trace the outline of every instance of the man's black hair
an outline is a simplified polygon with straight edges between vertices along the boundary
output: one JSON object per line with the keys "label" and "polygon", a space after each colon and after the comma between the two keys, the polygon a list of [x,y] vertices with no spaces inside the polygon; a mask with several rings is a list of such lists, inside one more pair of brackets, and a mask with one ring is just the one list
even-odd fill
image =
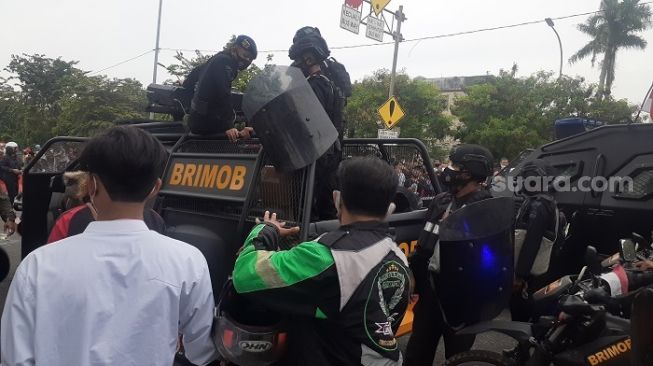
{"label": "man's black hair", "polygon": [[106,189],[108,194],[113,201],[128,202],[142,202],[146,199],[156,182],[163,172],[167,157],[166,151],[162,144],[150,134],[136,127],[124,126],[118,126],[112,128],[88,142],[79,159],[80,169],[95,174],[99,177]]}
{"label": "man's black hair", "polygon": [[375,157],[355,157],[342,162],[338,170],[337,177],[343,203],[351,214],[379,217],[385,217],[389,204],[393,201],[399,183],[397,175],[387,162]]}

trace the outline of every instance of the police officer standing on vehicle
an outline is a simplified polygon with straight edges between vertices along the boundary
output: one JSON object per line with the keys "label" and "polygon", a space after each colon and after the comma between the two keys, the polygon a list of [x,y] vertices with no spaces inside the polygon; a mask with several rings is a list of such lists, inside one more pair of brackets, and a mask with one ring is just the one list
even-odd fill
{"label": "police officer standing on vehicle", "polygon": [[230,140],[234,141],[240,137],[249,138],[253,130],[250,126],[239,132],[234,126],[235,115],[231,99],[231,87],[239,72],[245,70],[257,56],[257,46],[253,39],[245,35],[239,35],[236,39],[225,46],[224,50],[213,56],[208,61],[192,70],[182,85],[187,92],[193,89],[194,93],[190,105],[189,128],[192,133],[204,135],[210,134],[225,133]]}
{"label": "police officer standing on vehicle", "polygon": [[412,333],[408,343],[404,366],[432,366],[440,337],[444,336],[446,358],[471,348],[475,340],[474,336],[455,336],[452,327],[458,324],[447,324],[443,316],[437,295],[433,286],[439,267],[438,226],[440,222],[456,210],[468,204],[491,198],[491,194],[485,189],[483,182],[492,174],[493,156],[489,150],[479,145],[466,144],[454,148],[450,155],[450,164],[442,173],[442,182],[449,188],[449,192],[441,193],[434,198],[427,211],[425,226],[419,237],[416,250],[410,258],[410,267],[415,277],[416,289],[419,299],[414,308],[414,317]]}
{"label": "police officer standing on vehicle", "polygon": [[236,291],[252,301],[293,317],[289,325],[287,354],[279,365],[344,366],[400,366],[402,359],[395,334],[407,308],[410,294],[411,281],[406,257],[393,240],[385,219],[392,210],[392,200],[397,190],[397,177],[387,163],[377,158],[367,157],[347,159],[338,168],[339,191],[333,192],[341,226],[336,230],[325,234],[312,241],[301,243],[288,250],[279,250],[279,244],[282,236],[298,232],[299,228],[289,229],[277,221],[276,214],[265,213],[264,223],[256,226],[249,235],[236,262],[233,274],[233,283]]}
{"label": "police officer standing on vehicle", "polygon": [[331,193],[335,188],[335,174],[342,157],[343,116],[344,99],[335,83],[326,76],[322,69],[324,62],[330,55],[330,51],[326,42],[317,29],[312,27],[304,27],[298,30],[293,40],[293,44],[289,51],[289,57],[294,61],[292,65],[301,69],[306,77],[308,82],[339,134],[338,141],[317,161],[316,172],[316,201],[314,207],[320,219],[333,219],[336,215]]}

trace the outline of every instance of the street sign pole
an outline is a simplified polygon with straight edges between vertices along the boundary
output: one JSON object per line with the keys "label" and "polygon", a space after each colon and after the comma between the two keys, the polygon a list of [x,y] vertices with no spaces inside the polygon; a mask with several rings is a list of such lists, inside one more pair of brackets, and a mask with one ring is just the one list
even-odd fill
{"label": "street sign pole", "polygon": [[397,28],[393,35],[395,43],[394,48],[394,52],[390,83],[389,92],[389,98],[392,98],[394,95],[396,72],[398,58],[399,44],[403,39],[401,32],[401,23],[405,20],[403,12],[403,5],[400,5],[398,10],[395,14],[397,21]]}
{"label": "street sign pole", "polygon": [[[161,20],[162,4],[163,0],[159,0],[158,18],[157,23],[156,41],[155,48],[155,52],[153,72],[153,83],[156,84],[157,80],[157,76],[158,60],[160,48],[159,46],[160,36]],[[149,118],[154,120],[154,113],[150,111]]]}

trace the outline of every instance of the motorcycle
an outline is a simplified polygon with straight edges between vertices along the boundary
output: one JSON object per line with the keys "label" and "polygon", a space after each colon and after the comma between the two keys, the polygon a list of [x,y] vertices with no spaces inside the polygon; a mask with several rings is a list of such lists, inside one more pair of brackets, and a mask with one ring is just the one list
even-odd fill
{"label": "motorcycle", "polygon": [[634,270],[631,262],[648,254],[636,251],[636,242],[642,240],[621,240],[622,249],[618,258],[609,257],[613,261],[601,261],[593,247],[589,247],[586,256],[587,264],[578,276],[564,276],[536,292],[533,296],[535,303],[545,307],[549,304],[557,305],[557,316],[543,316],[535,323],[492,320],[464,328],[457,334],[477,334],[493,331],[505,334],[517,341],[517,347],[511,351],[500,353],[481,350],[473,350],[455,355],[445,362],[445,366],[478,365],[513,366],[569,366],[592,365],[611,366],[630,365],[630,353],[632,346],[630,336],[630,321],[621,316],[628,313],[633,299],[642,286],[653,283],[653,274]]}

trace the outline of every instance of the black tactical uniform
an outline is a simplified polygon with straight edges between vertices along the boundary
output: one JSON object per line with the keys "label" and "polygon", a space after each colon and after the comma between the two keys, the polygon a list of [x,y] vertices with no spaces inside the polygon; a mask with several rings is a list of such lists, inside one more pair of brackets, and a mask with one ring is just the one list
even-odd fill
{"label": "black tactical uniform", "polygon": [[336,217],[336,210],[332,198],[332,192],[336,187],[336,180],[335,175],[339,164],[342,158],[342,153],[340,144],[342,133],[342,125],[336,125],[336,121],[343,121],[335,115],[339,113],[336,108],[337,99],[333,82],[320,73],[309,75],[307,79],[309,84],[339,133],[339,139],[316,163],[316,190],[315,195],[316,199],[315,208],[317,214],[320,219],[332,219]]}
{"label": "black tactical uniform", "polygon": [[[294,62],[293,64],[301,68],[314,92],[339,134],[338,141],[333,145],[325,153],[316,163],[316,179],[314,211],[319,219],[326,220],[336,218],[336,211],[333,204],[332,191],[336,188],[335,175],[339,164],[342,159],[343,119],[344,98],[335,83],[324,75],[321,70],[321,66],[317,67],[318,71],[314,71],[316,65],[320,65],[330,54],[327,44],[318,32],[310,32],[303,34],[302,30],[309,27],[304,27],[298,31],[293,40],[293,44],[290,49],[289,56]],[[307,65],[304,58],[307,54],[311,55],[314,65]]]}
{"label": "black tactical uniform", "polygon": [[[216,54],[205,63],[192,70],[183,84],[187,97],[193,90],[193,95],[190,105],[189,128],[192,133],[203,135],[221,133],[234,128],[235,115],[231,99],[231,89],[233,80],[238,76],[238,72],[247,68],[257,55],[257,48],[255,42],[248,36],[240,35],[235,40],[231,49]],[[243,50],[251,55],[251,59],[244,59],[239,54],[237,49]]]}
{"label": "black tactical uniform", "polygon": [[[450,192],[441,193],[432,201],[427,212],[425,225],[418,239],[416,250],[410,258],[410,267],[415,277],[416,285],[415,289],[420,298],[414,309],[413,330],[408,344],[404,364],[410,366],[421,366],[432,365],[440,337],[444,336],[446,358],[448,358],[457,353],[469,350],[474,342],[475,336],[454,336],[454,331],[451,327],[459,324],[448,324],[443,315],[434,284],[438,281],[446,281],[446,277],[440,279],[431,262],[439,239],[439,223],[453,212],[471,203],[491,198],[490,192],[480,186],[476,191],[457,198],[455,193],[472,181],[481,181],[492,173],[493,156],[487,149],[477,145],[461,145],[453,150],[450,156],[451,163],[458,165],[461,170],[457,172],[447,167],[442,175],[443,182],[450,187]],[[464,179],[463,174],[470,177]]]}
{"label": "black tactical uniform", "polygon": [[406,353],[405,365],[432,365],[439,340],[443,335],[447,357],[470,349],[475,340],[475,336],[453,336],[454,331],[445,322],[439,309],[439,304],[436,293],[431,284],[431,274],[428,269],[428,263],[434,251],[432,232],[425,229],[442,220],[444,215],[452,212],[467,204],[491,198],[489,191],[483,189],[459,198],[448,192],[440,194],[434,198],[427,211],[425,228],[420,235],[415,253],[410,257],[410,267],[415,277],[415,291],[419,296],[419,300],[413,310],[415,316],[413,324],[413,329]]}
{"label": "black tactical uniform", "polygon": [[211,134],[220,133],[232,128],[235,116],[231,100],[231,84],[238,74],[237,62],[233,56],[225,52],[221,52],[215,55],[204,64],[193,70],[183,85],[185,89],[193,88],[194,94],[191,103],[189,126],[191,131],[196,134]]}
{"label": "black tactical uniform", "polygon": [[[511,300],[510,307],[512,319],[518,321],[528,321],[537,316],[530,301],[530,296],[535,292],[563,274],[558,272],[560,265],[556,253],[560,251],[560,246],[564,241],[564,228],[566,221],[564,215],[557,208],[557,204],[551,195],[545,191],[529,191],[525,188],[523,192],[525,197],[517,214],[515,225],[517,231],[526,231],[520,253],[516,253],[515,276],[525,288],[515,288]],[[553,169],[542,160],[537,159],[523,166],[520,174],[523,178],[532,177],[544,177],[553,175]],[[543,261],[538,256],[542,241],[545,237],[554,243],[550,258],[543,258],[550,264],[547,272],[536,276],[531,273],[536,260]]]}

